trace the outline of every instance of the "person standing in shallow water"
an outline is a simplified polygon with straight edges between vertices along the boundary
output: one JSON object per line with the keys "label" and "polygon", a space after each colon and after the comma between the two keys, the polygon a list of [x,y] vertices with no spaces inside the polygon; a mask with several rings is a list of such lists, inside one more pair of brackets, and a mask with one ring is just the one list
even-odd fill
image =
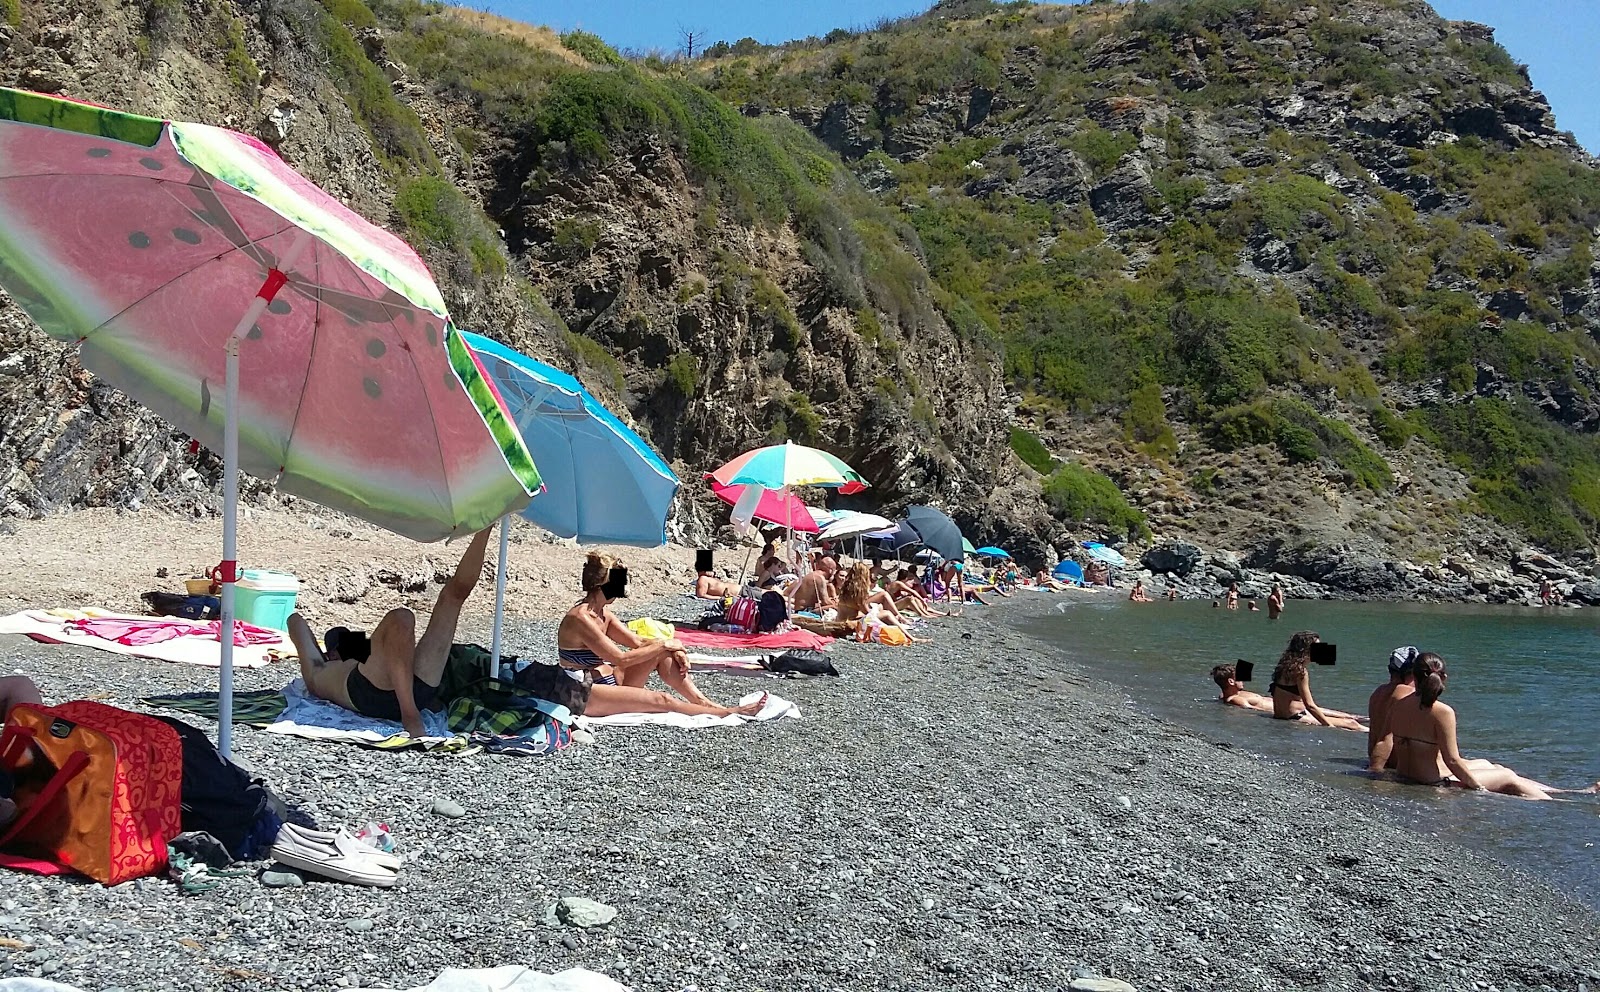
{"label": "person standing in shallow water", "polygon": [[1285,599],[1281,584],[1275,582],[1268,600],[1269,620],[1277,620],[1283,612]]}

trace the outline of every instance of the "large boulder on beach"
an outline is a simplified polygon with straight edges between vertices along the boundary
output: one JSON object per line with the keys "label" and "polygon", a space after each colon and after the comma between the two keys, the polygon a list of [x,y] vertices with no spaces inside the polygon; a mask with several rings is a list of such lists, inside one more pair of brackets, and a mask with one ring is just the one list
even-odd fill
{"label": "large boulder on beach", "polygon": [[1149,549],[1140,558],[1142,566],[1153,573],[1175,575],[1179,577],[1187,577],[1200,564],[1204,557],[1201,549],[1192,544],[1184,542],[1174,542]]}
{"label": "large boulder on beach", "polygon": [[1600,582],[1592,581],[1573,583],[1570,592],[1566,594],[1568,599],[1592,606],[1600,605]]}

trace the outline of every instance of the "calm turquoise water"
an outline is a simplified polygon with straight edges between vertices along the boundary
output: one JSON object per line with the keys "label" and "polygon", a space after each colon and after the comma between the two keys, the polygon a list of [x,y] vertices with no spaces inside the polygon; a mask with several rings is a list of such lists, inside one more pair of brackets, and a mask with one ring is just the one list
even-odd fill
{"label": "calm turquoise water", "polygon": [[1582,787],[1600,778],[1600,610],[1546,610],[1525,608],[1291,601],[1283,619],[1211,608],[1209,602],[1131,604],[1108,595],[1105,601],[1068,601],[1023,624],[1028,633],[1060,647],[1076,661],[1107,680],[1126,686],[1136,706],[1277,761],[1385,807],[1416,829],[1439,834],[1544,876],[1591,905],[1600,906],[1600,800],[1585,796],[1570,804],[1537,803],[1371,781],[1360,772],[1365,760],[1365,737],[1331,729],[1294,726],[1216,703],[1209,667],[1243,657],[1256,663],[1255,690],[1263,692],[1279,655],[1293,631],[1312,628],[1340,648],[1337,666],[1312,668],[1312,691],[1321,706],[1362,714],[1370,691],[1386,679],[1386,660],[1392,648],[1409,643],[1444,656],[1452,678],[1444,698],[1458,712],[1462,754],[1487,758],[1554,786]]}

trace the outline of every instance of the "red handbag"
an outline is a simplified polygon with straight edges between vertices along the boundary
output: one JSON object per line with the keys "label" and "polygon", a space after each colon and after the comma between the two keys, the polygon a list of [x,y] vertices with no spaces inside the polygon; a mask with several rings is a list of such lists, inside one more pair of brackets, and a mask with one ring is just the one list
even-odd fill
{"label": "red handbag", "polygon": [[163,872],[167,866],[166,844],[181,831],[182,746],[177,732],[163,721],[95,702],[79,701],[48,707],[20,704],[11,708],[0,736],[0,767],[14,778],[18,817],[0,836],[0,866],[48,874],[76,872],[108,885]]}

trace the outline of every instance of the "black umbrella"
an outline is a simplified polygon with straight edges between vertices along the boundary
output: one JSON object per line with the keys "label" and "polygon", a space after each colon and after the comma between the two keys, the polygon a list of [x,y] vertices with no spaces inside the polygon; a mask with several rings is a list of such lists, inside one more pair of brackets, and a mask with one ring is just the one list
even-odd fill
{"label": "black umbrella", "polygon": [[943,512],[928,506],[913,506],[908,509],[902,525],[915,531],[923,545],[947,560],[961,561],[965,554],[962,533],[954,522]]}

